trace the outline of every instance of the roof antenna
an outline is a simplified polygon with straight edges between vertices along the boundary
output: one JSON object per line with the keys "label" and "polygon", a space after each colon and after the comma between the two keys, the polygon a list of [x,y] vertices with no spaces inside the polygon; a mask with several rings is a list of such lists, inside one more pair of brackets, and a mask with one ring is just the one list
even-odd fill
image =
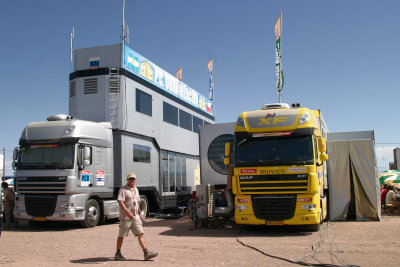
{"label": "roof antenna", "polygon": [[73,69],[73,46],[74,32],[74,28],[73,26],[72,31],[70,34],[70,73],[72,73]]}
{"label": "roof antenna", "polygon": [[122,45],[125,45],[126,42],[128,37],[127,30],[125,24],[125,0],[123,0],[123,13],[122,30],[122,35],[121,37]]}

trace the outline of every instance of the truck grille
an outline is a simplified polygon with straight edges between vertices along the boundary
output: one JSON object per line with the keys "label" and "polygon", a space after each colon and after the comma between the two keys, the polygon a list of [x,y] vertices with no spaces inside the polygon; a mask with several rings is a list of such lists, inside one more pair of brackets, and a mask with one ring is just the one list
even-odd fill
{"label": "truck grille", "polygon": [[284,175],[245,175],[239,176],[240,189],[242,193],[282,193],[287,192],[298,193],[302,193],[307,192],[308,182],[308,174],[288,174]]}
{"label": "truck grille", "polygon": [[35,217],[44,217],[53,215],[55,210],[57,199],[57,195],[50,194],[42,195],[38,195],[34,194],[36,195],[26,195],[25,198],[25,205],[27,214],[28,214]]}
{"label": "truck grille", "polygon": [[289,195],[281,195],[256,195],[252,196],[253,209],[256,217],[260,219],[271,221],[275,221],[289,219],[293,217],[294,215],[296,204],[296,200],[297,194]]}
{"label": "truck grille", "polygon": [[67,177],[17,177],[15,180],[15,186],[16,192],[21,194],[30,193],[63,193],[65,192]]}

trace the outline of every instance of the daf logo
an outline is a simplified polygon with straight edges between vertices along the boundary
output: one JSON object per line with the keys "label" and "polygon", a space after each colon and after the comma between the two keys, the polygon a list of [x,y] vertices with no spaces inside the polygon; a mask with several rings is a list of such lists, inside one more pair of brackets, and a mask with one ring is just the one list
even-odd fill
{"label": "daf logo", "polygon": [[270,114],[272,113],[268,113],[265,118],[267,119],[272,118],[274,118],[276,115],[276,113]]}

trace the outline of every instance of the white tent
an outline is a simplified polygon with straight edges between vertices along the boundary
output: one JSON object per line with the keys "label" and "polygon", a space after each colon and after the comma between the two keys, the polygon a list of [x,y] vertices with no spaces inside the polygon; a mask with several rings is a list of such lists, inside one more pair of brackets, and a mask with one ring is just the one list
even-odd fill
{"label": "white tent", "polygon": [[330,215],[329,217],[331,221],[355,220],[359,221],[374,220],[380,220],[380,208],[379,181],[377,177],[376,161],[374,143],[374,131],[363,131],[361,132],[352,132],[328,133],[327,151],[329,155],[328,166],[329,201]]}

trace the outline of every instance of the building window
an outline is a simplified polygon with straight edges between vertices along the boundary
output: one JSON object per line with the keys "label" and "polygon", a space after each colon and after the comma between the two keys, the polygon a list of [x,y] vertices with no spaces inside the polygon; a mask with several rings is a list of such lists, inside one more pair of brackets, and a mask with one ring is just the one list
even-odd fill
{"label": "building window", "polygon": [[207,155],[210,166],[217,172],[224,175],[227,175],[227,167],[224,163],[225,151],[225,143],[230,142],[231,144],[231,161],[233,160],[232,156],[234,147],[233,145],[234,141],[234,136],[230,134],[224,134],[217,137],[213,140],[209,146]]}
{"label": "building window", "polygon": [[192,131],[192,115],[182,110],[179,110],[179,126],[182,128],[186,129],[190,131]]}
{"label": "building window", "polygon": [[165,102],[163,102],[163,120],[168,123],[178,126],[178,108],[175,107]]}
{"label": "building window", "polygon": [[171,152],[163,150],[161,152],[162,160],[163,192],[184,192],[191,189],[187,185],[186,159],[185,155],[178,153]]}
{"label": "building window", "polygon": [[203,120],[197,117],[193,116],[193,132],[199,133],[199,126],[202,125],[203,125]]}
{"label": "building window", "polygon": [[150,116],[152,116],[152,96],[138,89],[136,89],[136,111],[144,114]]}
{"label": "building window", "polygon": [[134,144],[133,147],[133,161],[135,162],[150,163],[150,147],[136,144]]}

